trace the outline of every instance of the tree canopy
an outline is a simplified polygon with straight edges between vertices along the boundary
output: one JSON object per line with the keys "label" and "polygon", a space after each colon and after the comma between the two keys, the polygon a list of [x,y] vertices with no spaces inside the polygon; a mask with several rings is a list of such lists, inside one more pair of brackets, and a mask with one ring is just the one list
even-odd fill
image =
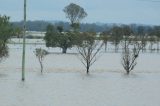
{"label": "tree canopy", "polygon": [[71,27],[75,28],[76,27],[77,28],[78,27],[81,20],[87,16],[87,14],[83,8],[76,4],[72,3],[68,5],[63,9],[64,13],[65,11],[66,17],[67,18],[69,19],[71,23]]}
{"label": "tree canopy", "polygon": [[8,51],[7,42],[10,37],[11,37],[12,33],[12,29],[11,25],[9,21],[9,17],[4,15],[5,16],[1,16],[0,14],[0,61],[2,61],[2,59],[8,56]]}
{"label": "tree canopy", "polygon": [[11,37],[12,33],[12,29],[11,25],[9,21],[9,17],[5,16],[6,15],[2,16],[0,14],[0,39],[1,43],[4,42],[2,43],[6,43],[9,38]]}
{"label": "tree canopy", "polygon": [[63,28],[61,27],[62,28],[58,27],[56,29],[56,27],[52,25],[48,25],[47,28],[46,34],[44,38],[46,42],[46,46],[49,47],[58,47],[62,48],[62,53],[66,53],[67,49],[71,47],[75,44],[75,40],[76,38],[75,33],[71,32],[62,32]]}

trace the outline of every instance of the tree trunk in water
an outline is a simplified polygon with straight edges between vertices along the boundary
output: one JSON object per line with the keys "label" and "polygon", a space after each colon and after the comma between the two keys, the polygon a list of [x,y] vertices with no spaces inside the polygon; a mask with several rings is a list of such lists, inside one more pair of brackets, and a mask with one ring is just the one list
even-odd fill
{"label": "tree trunk in water", "polygon": [[107,50],[107,41],[105,44],[105,53]]}
{"label": "tree trunk in water", "polygon": [[43,73],[43,66],[41,58],[39,58],[39,62],[41,67],[41,73]]}
{"label": "tree trunk in water", "polygon": [[153,44],[151,42],[150,46],[150,50],[151,54],[153,51],[152,47],[153,49]]}
{"label": "tree trunk in water", "polygon": [[126,71],[127,73],[128,76],[130,72],[129,70]]}
{"label": "tree trunk in water", "polygon": [[43,67],[42,62],[40,62],[41,68],[41,73],[43,73]]}
{"label": "tree trunk in water", "polygon": [[89,67],[87,65],[87,74],[89,74]]}
{"label": "tree trunk in water", "polygon": [[119,48],[118,45],[115,45],[115,53],[117,53]]}
{"label": "tree trunk in water", "polygon": [[157,43],[157,51],[159,54],[159,40]]}
{"label": "tree trunk in water", "polygon": [[145,46],[142,46],[142,52],[145,52],[145,48],[146,50]]}
{"label": "tree trunk in water", "polygon": [[86,66],[87,70],[87,74],[89,74],[89,67],[90,69],[89,64],[87,61],[87,68]]}
{"label": "tree trunk in water", "polygon": [[67,48],[62,48],[62,53],[66,53],[67,52]]}

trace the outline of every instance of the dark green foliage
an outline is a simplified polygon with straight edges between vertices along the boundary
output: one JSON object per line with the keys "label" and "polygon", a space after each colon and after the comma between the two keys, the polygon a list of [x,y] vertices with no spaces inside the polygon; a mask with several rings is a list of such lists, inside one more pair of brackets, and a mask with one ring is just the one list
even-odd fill
{"label": "dark green foliage", "polygon": [[57,30],[57,28],[56,28],[52,25],[48,25],[47,27],[47,31],[45,36],[44,38],[46,42],[46,46],[49,47],[58,47],[62,48],[62,53],[66,53],[67,49],[73,46],[74,45],[75,45],[76,34],[72,32],[62,32],[61,30]]}
{"label": "dark green foliage", "polygon": [[57,46],[56,43],[58,41],[57,37],[58,33],[56,29],[53,25],[48,25],[47,27],[46,34],[44,38],[44,39],[46,42],[46,46],[49,47],[56,47]]}
{"label": "dark green foliage", "polygon": [[57,29],[61,34],[63,30],[63,26],[57,26]]}
{"label": "dark green foliage", "polygon": [[9,17],[5,16],[1,16],[0,14],[0,37],[1,43],[6,43],[9,38],[10,38],[13,32],[12,27],[11,29],[11,24],[9,22]]}
{"label": "dark green foliage", "polygon": [[74,40],[75,42],[75,34],[71,32],[68,32],[64,33],[60,33],[60,34],[58,37],[57,35],[58,41],[57,43],[58,47],[61,47],[63,51],[62,52],[62,53],[66,53],[67,49],[72,47],[75,43]]}
{"label": "dark green foliage", "polygon": [[8,57],[8,46],[6,45],[2,45],[4,44],[0,42],[0,62],[7,57]]}
{"label": "dark green foliage", "polygon": [[12,27],[11,29],[11,25],[9,21],[9,17],[5,16],[1,16],[0,14],[0,61],[2,61],[2,59],[8,56],[8,51],[7,42],[8,40],[11,36],[13,32]]}

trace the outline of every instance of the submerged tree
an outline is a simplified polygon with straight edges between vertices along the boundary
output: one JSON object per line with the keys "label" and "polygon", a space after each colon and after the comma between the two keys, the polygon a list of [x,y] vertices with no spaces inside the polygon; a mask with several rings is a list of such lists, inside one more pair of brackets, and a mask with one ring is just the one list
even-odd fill
{"label": "submerged tree", "polygon": [[74,30],[79,29],[79,24],[81,20],[87,16],[87,14],[83,8],[76,4],[72,3],[68,5],[63,9],[63,10],[66,15],[66,19],[67,18],[70,20],[71,24],[71,26]]}
{"label": "submerged tree", "polygon": [[128,74],[133,70],[137,63],[136,61],[139,55],[140,51],[142,48],[142,47],[141,43],[138,42],[133,44],[133,47],[130,47],[130,43],[126,42],[128,43],[126,44],[121,45],[123,46],[122,59],[122,64],[124,69],[126,70],[127,74]]}
{"label": "submerged tree", "polygon": [[[152,41],[151,46],[152,48],[153,43],[156,42],[157,44],[157,52],[159,52],[159,48],[160,34],[160,26],[154,26],[152,30],[149,35],[152,37],[152,40],[150,40],[151,38],[149,40],[151,43]],[[153,39],[153,38],[155,38],[154,42]]]}
{"label": "submerged tree", "polygon": [[77,46],[77,49],[80,55],[80,59],[83,64],[84,65],[86,69],[86,73],[89,74],[89,70],[92,65],[97,61],[97,55],[100,51],[103,45],[103,43],[98,40],[95,40],[95,38],[96,34],[94,33],[85,32],[80,34],[82,35],[80,36],[82,40],[82,41],[81,45]]}
{"label": "submerged tree", "polygon": [[141,41],[142,47],[142,52],[145,52],[143,51],[147,48],[145,48],[147,44],[147,39],[146,41],[147,35],[146,37],[145,27],[143,26],[138,26],[136,33],[133,33],[138,36],[139,36],[139,40]]}
{"label": "submerged tree", "polygon": [[105,49],[105,53],[107,50],[107,44],[109,40],[109,32],[107,30],[106,32],[102,32],[100,35],[100,36],[103,41]]}
{"label": "submerged tree", "polygon": [[49,53],[45,50],[40,48],[36,48],[35,54],[39,61],[41,68],[41,73],[43,73],[43,63],[44,57]]}
{"label": "submerged tree", "polygon": [[115,46],[115,52],[118,52],[119,46],[120,41],[122,40],[123,36],[122,28],[118,26],[114,26],[110,31],[111,35],[111,40]]}
{"label": "submerged tree", "polygon": [[[130,28],[130,26],[127,25],[123,25],[121,26],[121,30],[122,30],[123,41],[124,41],[124,50],[128,44],[129,45],[131,42],[133,42],[133,44],[136,43],[136,39],[134,39],[134,40],[131,38],[131,34],[132,34],[132,29]],[[135,37],[136,38],[136,37]],[[133,42],[134,41],[134,42]]]}

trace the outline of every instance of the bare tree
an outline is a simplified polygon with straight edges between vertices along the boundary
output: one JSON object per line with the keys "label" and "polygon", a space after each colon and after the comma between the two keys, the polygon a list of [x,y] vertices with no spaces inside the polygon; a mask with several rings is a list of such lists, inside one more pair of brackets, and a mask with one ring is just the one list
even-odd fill
{"label": "bare tree", "polygon": [[45,50],[40,48],[36,48],[35,54],[39,61],[41,68],[41,74],[43,71],[43,63],[44,57],[49,53]]}
{"label": "bare tree", "polygon": [[129,72],[133,70],[137,63],[136,61],[139,55],[139,53],[142,48],[142,47],[141,43],[137,42],[132,45],[134,47],[130,47],[130,43],[127,42],[127,45],[126,43],[125,41],[125,44],[121,45],[123,46],[122,59],[122,64],[124,69],[126,70],[127,74],[131,73]]}
{"label": "bare tree", "polygon": [[80,59],[84,66],[85,66],[87,74],[89,74],[89,70],[92,65],[97,61],[97,55],[100,51],[103,45],[104,44],[99,41],[100,40],[95,40],[95,35],[92,33],[90,33],[86,32],[88,33],[83,33],[83,36],[85,36],[83,39],[83,43],[81,45],[77,46],[77,49],[80,55]]}

